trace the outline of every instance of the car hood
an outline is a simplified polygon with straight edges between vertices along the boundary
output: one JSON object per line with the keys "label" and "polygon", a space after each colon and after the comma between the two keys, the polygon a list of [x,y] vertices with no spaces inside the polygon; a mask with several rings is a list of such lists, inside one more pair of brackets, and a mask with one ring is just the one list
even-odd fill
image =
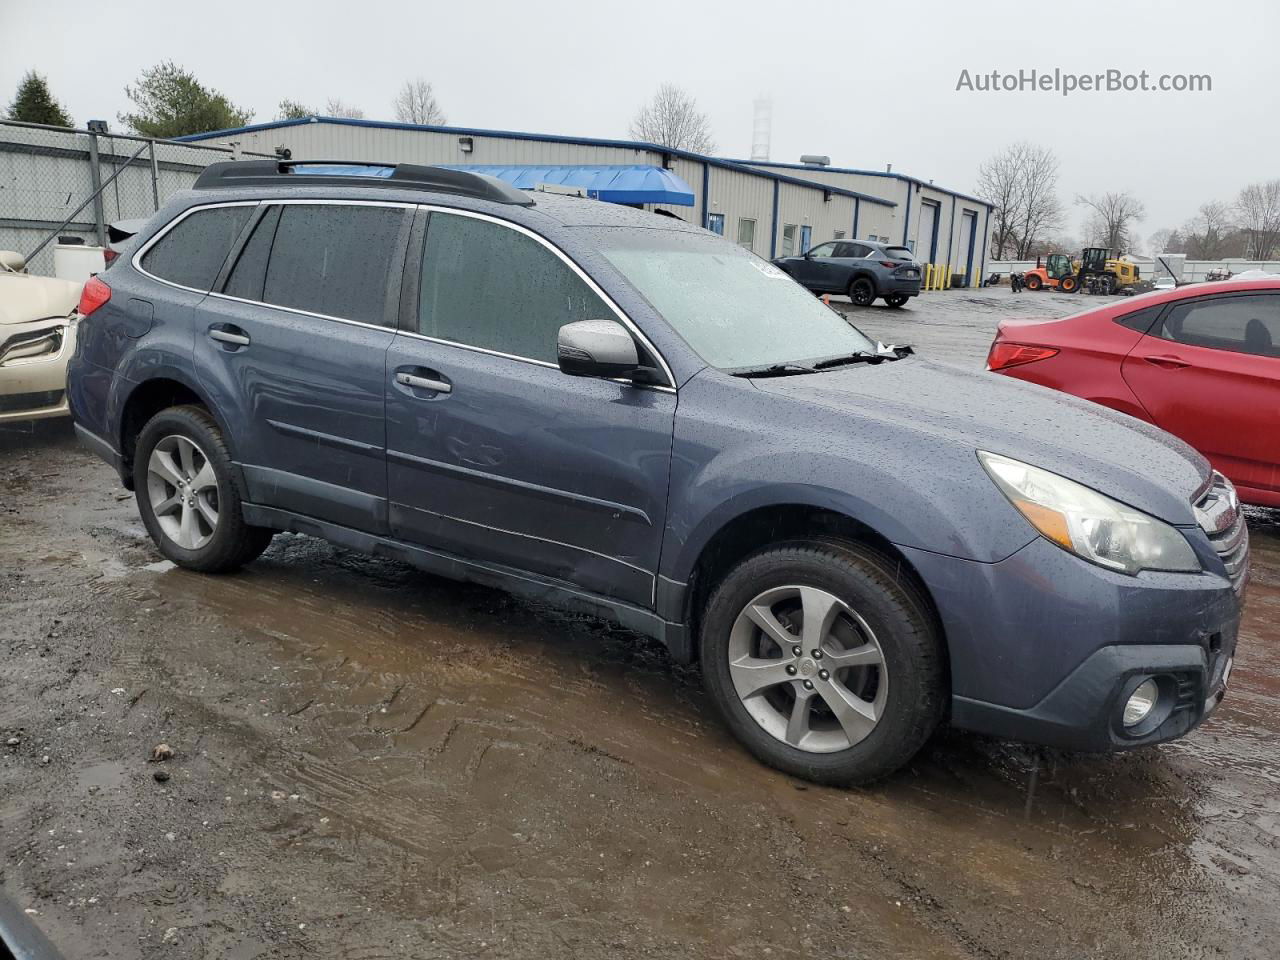
{"label": "car hood", "polygon": [[1039,386],[983,372],[969,371],[915,357],[876,365],[857,364],[824,373],[753,380],[759,389],[933,438],[939,442],[1005,455],[1058,473],[1166,521],[1186,525],[1194,523],[1191,501],[1211,475],[1207,460],[1182,441],[1150,425],[1107,408]]}
{"label": "car hood", "polygon": [[26,274],[0,274],[0,325],[26,323],[51,317],[67,316],[76,308],[84,283]]}

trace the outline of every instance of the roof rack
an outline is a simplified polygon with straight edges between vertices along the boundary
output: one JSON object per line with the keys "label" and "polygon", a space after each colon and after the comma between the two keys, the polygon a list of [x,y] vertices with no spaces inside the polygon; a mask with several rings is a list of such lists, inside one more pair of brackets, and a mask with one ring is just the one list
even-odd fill
{"label": "roof rack", "polygon": [[393,189],[418,188],[506,204],[533,206],[535,201],[525,192],[495,178],[470,172],[416,164],[384,164],[343,161],[314,161],[296,162],[267,159],[259,160],[223,161],[211,164],[199,175],[192,189],[198,190],[255,186],[279,186],[283,178],[305,175],[307,183],[330,186],[384,187]]}

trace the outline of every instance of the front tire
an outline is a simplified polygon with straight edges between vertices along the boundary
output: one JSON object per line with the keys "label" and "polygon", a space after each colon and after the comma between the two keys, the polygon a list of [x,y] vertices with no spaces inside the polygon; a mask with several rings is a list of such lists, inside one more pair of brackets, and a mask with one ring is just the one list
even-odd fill
{"label": "front tire", "polygon": [[868,277],[861,277],[853,280],[850,285],[848,293],[850,299],[855,305],[865,307],[870,306],[875,298],[875,285]]}
{"label": "front tire", "polygon": [[135,494],[142,520],[162,555],[180,566],[201,572],[218,573],[233,571],[259,556],[271,542],[273,530],[247,525],[242,514],[242,493],[238,488],[226,442],[216,422],[202,406],[188,405],[165,409],[151,418],[138,435],[133,465]]}
{"label": "front tire", "polygon": [[886,304],[892,308],[899,308],[906,304],[909,299],[908,295],[897,294],[889,295],[884,298]]}
{"label": "front tire", "polygon": [[727,575],[711,596],[701,621],[700,653],[705,686],[731,731],[761,761],[787,773],[821,783],[838,785],[865,784],[893,773],[915,756],[942,719],[945,687],[941,642],[926,600],[887,557],[859,544],[808,540],[777,545],[748,557]]}

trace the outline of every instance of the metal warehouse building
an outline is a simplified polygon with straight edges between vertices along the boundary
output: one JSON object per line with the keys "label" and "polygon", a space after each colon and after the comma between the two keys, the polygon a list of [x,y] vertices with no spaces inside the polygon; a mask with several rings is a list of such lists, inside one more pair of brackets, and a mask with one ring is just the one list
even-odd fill
{"label": "metal warehouse building", "polygon": [[496,175],[524,187],[547,183],[579,188],[591,196],[668,212],[726,236],[764,257],[793,255],[826,240],[851,237],[901,243],[912,248],[920,261],[947,265],[973,282],[983,273],[989,206],[983,202],[903,175],[808,165],[725,160],[648,143],[340,118],[307,117],[191,136],[183,139],[259,153],[288,150],[293,160],[335,160],[446,165]]}

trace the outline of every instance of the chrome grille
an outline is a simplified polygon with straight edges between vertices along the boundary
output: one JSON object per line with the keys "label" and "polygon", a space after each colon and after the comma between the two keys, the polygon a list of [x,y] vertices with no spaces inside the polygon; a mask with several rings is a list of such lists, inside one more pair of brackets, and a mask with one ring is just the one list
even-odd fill
{"label": "chrome grille", "polygon": [[1249,542],[1247,526],[1234,487],[1223,475],[1215,471],[1207,489],[1195,503],[1196,518],[1225,567],[1229,578],[1237,594],[1241,594],[1247,582],[1249,569]]}

